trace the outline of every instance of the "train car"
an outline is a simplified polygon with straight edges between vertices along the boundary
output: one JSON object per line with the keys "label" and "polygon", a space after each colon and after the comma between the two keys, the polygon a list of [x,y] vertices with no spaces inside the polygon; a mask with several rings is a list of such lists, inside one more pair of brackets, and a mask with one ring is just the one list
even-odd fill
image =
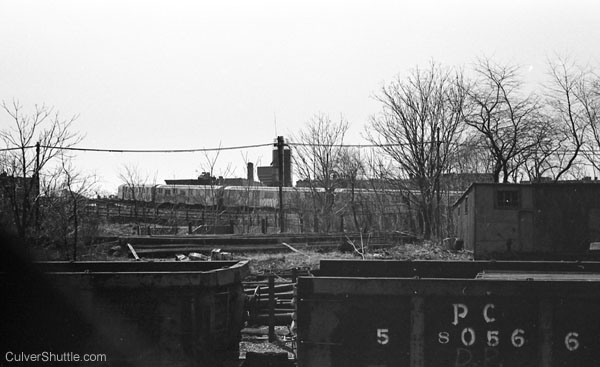
{"label": "train car", "polygon": [[217,205],[222,194],[223,187],[216,185],[157,185],[155,199],[156,204],[172,204],[176,205],[181,204],[191,205],[212,206]]}
{"label": "train car", "polygon": [[[185,205],[198,205],[206,207],[219,205],[226,208],[236,208],[275,209],[279,208],[279,187],[253,186],[192,185],[120,185],[118,191],[118,196],[121,200],[130,201],[135,200],[158,204]],[[328,198],[325,188],[293,187],[283,187],[284,207],[299,210],[312,208],[314,199],[319,206],[327,200],[331,200],[337,211],[341,213],[347,208],[352,201],[359,203],[364,207],[375,206],[383,209],[385,213],[394,214],[408,212],[408,202],[407,191],[395,190],[379,190],[338,188],[333,191],[332,197]]]}
{"label": "train car", "polygon": [[478,261],[471,262],[423,261],[321,261],[319,273],[315,277],[299,277],[297,292],[298,367],[353,366],[412,366],[416,367],[537,366],[597,366],[600,361],[600,314],[596,311],[600,305],[600,262],[512,262]]}
{"label": "train car", "polygon": [[64,262],[25,264],[13,272],[0,272],[3,317],[0,323],[3,332],[0,341],[12,360],[23,354],[30,356],[36,353],[41,363],[41,352],[49,365],[83,365],[122,366],[220,366],[228,357],[234,362],[238,361],[240,334],[243,325],[245,296],[241,282],[249,271],[247,262],[223,261],[205,262]]}
{"label": "train car", "polygon": [[239,208],[278,208],[278,188],[274,187],[254,186],[226,186],[223,190],[223,197],[222,204],[224,207]]}
{"label": "train car", "polygon": [[129,201],[152,202],[155,200],[155,189],[156,185],[131,185],[123,184],[118,187],[118,197],[120,200]]}

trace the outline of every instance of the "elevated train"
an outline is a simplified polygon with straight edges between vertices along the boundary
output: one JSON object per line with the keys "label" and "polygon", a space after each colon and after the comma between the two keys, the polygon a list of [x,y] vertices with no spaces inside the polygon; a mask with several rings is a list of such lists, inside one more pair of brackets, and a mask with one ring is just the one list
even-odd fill
{"label": "elevated train", "polygon": [[[138,201],[160,205],[186,205],[208,207],[220,206],[225,207],[267,208],[277,209],[279,205],[278,195],[279,191],[278,187],[255,186],[196,185],[121,185],[118,189],[118,199],[126,201]],[[396,190],[379,190],[336,188],[333,193],[333,201],[338,208],[349,205],[353,200],[357,203],[370,203],[374,205],[378,203],[383,207],[393,208],[394,211],[402,211],[406,205],[406,191]],[[284,206],[298,208],[313,206],[313,200],[327,200],[325,189],[321,188],[295,187],[283,187]]]}

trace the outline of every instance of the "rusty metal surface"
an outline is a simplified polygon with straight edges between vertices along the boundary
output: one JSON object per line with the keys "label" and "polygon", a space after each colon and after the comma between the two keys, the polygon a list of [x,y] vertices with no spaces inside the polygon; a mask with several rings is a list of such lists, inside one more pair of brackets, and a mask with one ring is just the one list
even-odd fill
{"label": "rusty metal surface", "polygon": [[133,289],[140,288],[198,287],[216,287],[241,282],[249,273],[248,261],[211,261],[209,262],[159,262],[153,263],[131,262],[119,262],[115,263],[105,262],[71,263],[37,263],[33,265],[33,271],[37,272],[50,282],[60,287],[75,288],[89,288],[93,289],[104,288],[129,288]]}
{"label": "rusty metal surface", "polygon": [[117,272],[121,273],[164,272],[200,272],[221,269],[233,266],[238,265],[239,261],[192,261],[188,262],[168,261],[80,261],[76,262],[60,261],[52,262],[39,262],[32,264],[35,269],[43,273],[54,272],[68,272],[72,273],[77,272]]}
{"label": "rusty metal surface", "polygon": [[300,277],[298,283],[298,366],[404,366],[421,367],[464,366],[597,366],[600,362],[600,313],[596,312],[600,305],[600,281],[598,277],[563,276],[560,281],[552,277],[531,278],[516,280],[494,279],[437,279],[358,277]]}
{"label": "rusty metal surface", "polygon": [[352,260],[321,260],[318,275],[323,276],[356,277],[409,277],[432,278],[474,278],[480,273],[487,271],[518,271],[559,272],[566,272],[570,273],[577,272],[600,273],[600,262],[590,261],[555,261],[551,262],[543,261],[421,261],[400,261],[394,260],[374,261]]}
{"label": "rusty metal surface", "polygon": [[501,271],[495,270],[489,270],[478,274],[476,278],[478,279],[499,280],[540,280],[563,281],[567,280],[576,281],[600,281],[600,273],[578,272],[574,273],[564,272],[536,271],[509,271],[505,270]]}
{"label": "rusty metal surface", "polygon": [[243,319],[244,292],[241,281],[248,271],[248,262],[233,263],[227,261],[222,268],[216,268],[216,264],[197,266],[195,272],[190,265],[181,263],[161,264],[99,263],[75,264],[34,264],[29,271],[0,273],[0,287],[3,297],[0,303],[4,312],[0,324],[3,333],[0,337],[0,345],[8,351],[29,353],[62,352],[107,354],[107,362],[101,365],[121,366],[212,366],[230,352],[236,356]]}

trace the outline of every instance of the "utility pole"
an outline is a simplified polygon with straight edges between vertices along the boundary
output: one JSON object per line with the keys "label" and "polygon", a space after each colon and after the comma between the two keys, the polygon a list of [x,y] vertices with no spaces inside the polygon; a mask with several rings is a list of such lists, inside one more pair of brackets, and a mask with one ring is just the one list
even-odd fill
{"label": "utility pole", "polygon": [[277,149],[278,165],[278,176],[279,198],[279,228],[281,234],[285,231],[284,217],[283,204],[283,196],[284,172],[284,136],[278,136],[276,145]]}
{"label": "utility pole", "polygon": [[[35,180],[35,191],[36,189],[35,196],[35,225],[37,231],[39,228],[39,206],[40,184],[40,177],[39,173],[40,169],[40,143],[39,140],[36,144],[36,161],[34,178]],[[26,191],[26,194],[31,195],[31,194]],[[23,176],[26,177],[25,173]]]}
{"label": "utility pole", "polygon": [[440,183],[442,172],[440,165],[440,129],[441,128],[437,127],[436,132],[436,172],[436,177],[435,186],[437,203],[436,208],[436,234],[441,240],[441,210],[440,206],[441,202]]}

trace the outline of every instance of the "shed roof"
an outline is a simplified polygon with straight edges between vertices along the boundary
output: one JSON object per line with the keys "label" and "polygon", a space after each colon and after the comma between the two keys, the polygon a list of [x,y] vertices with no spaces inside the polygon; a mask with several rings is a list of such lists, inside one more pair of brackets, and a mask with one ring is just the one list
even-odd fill
{"label": "shed roof", "polygon": [[455,202],[452,206],[455,207],[461,203],[467,195],[477,186],[484,186],[507,187],[538,187],[559,186],[567,188],[568,187],[588,185],[596,185],[600,190],[600,181],[596,180],[593,181],[589,180],[584,180],[574,181],[571,180],[567,181],[550,182],[530,183],[531,182],[523,183],[485,183],[475,182],[470,185],[465,191]]}

